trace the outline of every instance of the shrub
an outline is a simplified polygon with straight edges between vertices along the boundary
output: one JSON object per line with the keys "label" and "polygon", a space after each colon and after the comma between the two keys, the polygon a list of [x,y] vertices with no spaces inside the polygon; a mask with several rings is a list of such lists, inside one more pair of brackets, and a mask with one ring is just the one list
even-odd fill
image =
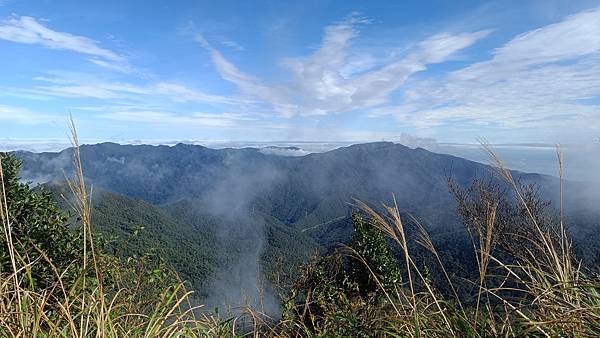
{"label": "shrub", "polygon": [[[3,201],[7,207],[2,218],[7,218],[7,224],[10,228],[14,248],[19,257],[31,262],[48,260],[58,271],[52,271],[50,264],[37,264],[31,265],[28,281],[32,287],[44,289],[56,282],[57,275],[69,270],[68,274],[63,276],[63,280],[76,278],[67,267],[81,263],[82,236],[80,229],[70,229],[68,218],[55,204],[50,194],[41,187],[33,189],[27,184],[20,181],[21,162],[13,155],[0,153],[5,195]],[[12,271],[8,245],[8,228],[0,234],[0,272],[6,273]]]}
{"label": "shrub", "polygon": [[322,257],[315,256],[305,267],[300,277],[292,288],[291,296],[284,305],[285,314],[289,320],[298,320],[310,330],[324,336],[340,336],[369,337],[386,323],[379,320],[380,309],[387,307],[383,302],[385,292],[391,292],[402,281],[398,263],[385,237],[375,226],[375,221],[365,222],[358,213],[353,213],[354,232],[349,247],[340,249],[330,255]]}

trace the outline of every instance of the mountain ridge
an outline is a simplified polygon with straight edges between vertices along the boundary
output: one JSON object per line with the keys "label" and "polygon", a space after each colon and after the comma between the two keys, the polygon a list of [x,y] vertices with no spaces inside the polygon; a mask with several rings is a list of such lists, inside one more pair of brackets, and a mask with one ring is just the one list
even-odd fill
{"label": "mountain ridge", "polygon": [[[180,144],[172,146],[102,144],[81,146],[81,154],[85,175],[90,185],[130,199],[144,201],[133,205],[142,208],[158,208],[157,214],[165,212],[177,220],[173,226],[183,233],[198,231],[219,247],[228,247],[242,261],[236,265],[230,260],[222,264],[240,267],[236,273],[243,271],[258,281],[261,273],[276,274],[277,254],[290,253],[285,258],[294,269],[315,250],[331,250],[341,243],[347,243],[353,232],[350,220],[355,197],[379,210],[382,203],[392,204],[394,197],[404,216],[413,215],[428,229],[441,254],[467,261],[473,257],[462,257],[460,247],[468,247],[467,235],[456,213],[456,203],[448,188],[448,178],[452,177],[459,185],[466,186],[476,179],[500,181],[490,166],[451,155],[439,154],[420,148],[414,149],[389,141],[346,146],[322,153],[313,153],[301,156],[284,156],[262,153],[259,148],[236,148],[214,149],[198,145]],[[64,181],[64,173],[72,172],[72,148],[58,153],[16,153],[24,162],[24,181]],[[600,227],[593,217],[587,217],[585,225],[578,225],[574,238],[584,249],[587,256],[600,260],[600,250],[593,245]],[[544,198],[555,200],[559,195],[559,180],[552,176],[511,171],[516,180],[541,185]],[[565,186],[565,196],[576,195],[592,187],[568,182]],[[219,268],[198,275],[201,280],[219,273]],[[109,229],[111,223],[125,222],[106,215],[109,222],[102,226]],[[237,289],[233,284],[219,290],[221,295]],[[216,254],[209,259],[218,260],[221,251],[208,248]],[[210,281],[200,280],[194,283],[203,288]],[[111,203],[117,210],[127,203]],[[579,203],[565,203],[568,212],[573,204],[577,208]],[[243,270],[244,266],[252,267],[251,271]],[[140,215],[135,208],[130,213]],[[175,261],[178,254],[170,254]],[[169,247],[177,248],[176,242]]]}

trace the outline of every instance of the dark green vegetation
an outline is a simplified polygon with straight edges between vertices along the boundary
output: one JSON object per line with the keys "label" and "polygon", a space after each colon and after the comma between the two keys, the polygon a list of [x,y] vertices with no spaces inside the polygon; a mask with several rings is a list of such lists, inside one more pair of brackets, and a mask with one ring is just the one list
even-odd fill
{"label": "dark green vegetation", "polygon": [[260,270],[271,281],[289,284],[289,278],[297,273],[297,268],[308,259],[310,255],[316,251],[316,246],[308,237],[274,219],[266,215],[252,214],[250,219],[234,219],[224,220],[189,205],[190,201],[182,201],[171,205],[155,206],[141,200],[136,200],[111,193],[102,192],[96,195],[92,217],[95,225],[104,238],[109,239],[109,247],[114,254],[120,257],[131,257],[148,251],[157,253],[180,272],[182,278],[191,282],[197,292],[197,296],[203,299],[209,296],[211,283],[219,271],[235,265],[250,252],[251,256],[243,270],[250,269],[244,277],[252,277],[256,280]]}
{"label": "dark green vegetation", "polygon": [[[269,156],[253,148],[216,150],[193,145],[161,146],[125,146],[109,143],[81,147],[82,159],[88,181],[95,186],[94,213],[95,228],[112,241],[115,253],[122,256],[139,255],[149,250],[156,250],[189,281],[203,298],[213,291],[211,284],[221,284],[223,271],[231,277],[227,268],[237,265],[234,275],[240,275],[238,282],[226,277],[228,285],[222,293],[238,289],[250,279],[255,279],[253,289],[265,287],[264,279],[277,286],[288,287],[299,266],[319,247],[326,252],[333,250],[341,243],[349,243],[353,232],[350,203],[354,197],[376,207],[395,197],[402,214],[410,222],[413,215],[430,233],[443,261],[454,267],[451,276],[466,277],[476,270],[467,233],[456,213],[456,202],[448,187],[448,178],[452,177],[458,186],[467,186],[473,179],[496,180],[487,166],[459,158],[383,142],[350,146],[325,153],[297,157]],[[565,188],[567,224],[578,224],[571,232],[581,256],[590,267],[599,266],[600,256],[597,208],[587,202],[595,187],[570,182]],[[64,172],[72,172],[71,149],[58,153],[17,153],[25,162],[24,178],[35,182],[64,179]],[[558,203],[558,179],[547,176],[514,172],[515,179],[525,183],[535,183],[541,187],[540,194]],[[425,261],[430,258],[416,245],[415,253]],[[451,291],[440,284],[445,293]],[[414,238],[414,231],[406,235]],[[434,268],[432,273],[441,273]]]}
{"label": "dark green vegetation", "polygon": [[[597,337],[600,333],[600,278],[579,266],[560,218],[548,218],[546,204],[527,187],[515,182],[509,172],[501,169],[502,175],[513,188],[515,198],[507,201],[505,192],[497,184],[476,182],[468,189],[454,188],[461,216],[472,240],[478,275],[465,281],[478,286],[467,292],[471,299],[457,295],[467,284],[454,283],[427,231],[417,225],[418,243],[437,261],[430,264],[418,262],[406,236],[407,230],[397,207],[386,207],[386,214],[381,214],[358,202],[365,214],[373,219],[367,227],[359,216],[354,217],[355,232],[350,245],[325,256],[314,258],[305,266],[284,307],[284,318],[271,330],[282,336],[363,337],[381,336],[408,337],[432,336],[437,337],[496,337],[500,336]],[[436,286],[444,282],[452,288],[452,294],[444,295]],[[399,261],[390,253],[393,246],[400,249]],[[433,265],[443,270],[441,274],[430,274]],[[386,234],[392,242],[386,242],[382,234]]]}
{"label": "dark green vegetation", "polygon": [[216,321],[212,326],[208,317],[194,325],[180,326],[180,321],[196,320],[181,303],[187,299],[187,294],[176,273],[169,268],[160,257],[151,253],[121,259],[105,250],[106,242],[92,234],[84,181],[78,179],[70,182],[73,199],[63,201],[72,207],[75,217],[71,218],[56,206],[50,192],[42,188],[33,189],[19,181],[21,162],[13,156],[0,153],[0,220],[2,225],[0,258],[0,337],[84,337],[93,336],[102,337],[190,335],[209,335],[206,329],[218,333],[222,326]]}
{"label": "dark green vegetation", "polygon": [[[34,193],[27,184],[19,182],[21,163],[17,158],[0,153],[0,158],[2,162],[2,176],[7,187],[4,198],[14,202],[9,204],[6,212],[9,216],[9,221],[13,225],[11,234],[15,249],[22,256],[27,255],[29,260],[44,260],[46,255],[53,258],[53,263],[58,269],[63,270],[77,260],[82,242],[81,233],[69,230],[67,218],[56,206],[50,192],[43,189]],[[42,288],[52,285],[56,280],[55,274],[48,265],[37,265],[32,268],[29,282]],[[0,253],[0,271],[10,271],[12,268],[11,264],[15,257],[10,257],[7,245],[9,239],[6,231],[0,234],[2,245]]]}
{"label": "dark green vegetation", "polygon": [[[375,210],[355,199],[354,206],[332,200],[309,204],[313,191],[300,203],[313,208],[303,216],[296,216],[291,202],[275,202],[269,194],[254,194],[252,189],[268,191],[269,177],[254,170],[267,168],[264,163],[252,168],[254,182],[230,176],[223,182],[212,182],[206,195],[159,202],[138,199],[96,189],[93,209],[88,207],[83,180],[70,184],[76,198],[64,200],[64,206],[75,206],[70,218],[54,207],[49,195],[19,183],[14,174],[2,183],[2,192],[16,189],[20,192],[0,201],[5,249],[11,259],[10,266],[3,267],[0,303],[0,328],[4,335],[153,336],[233,335],[233,331],[270,336],[521,336],[532,335],[559,336],[594,336],[600,333],[599,283],[593,272],[579,267],[561,217],[528,183],[547,184],[542,193],[553,191],[552,178],[514,173],[500,167],[497,176],[489,175],[464,189],[459,176],[450,180],[452,193],[432,201],[437,210],[422,204],[409,213],[387,205]],[[195,318],[185,303],[190,300],[176,274],[167,269],[161,256],[197,288],[212,290],[207,295],[225,303],[245,302],[243,288],[277,291],[274,286],[283,286],[283,319],[273,320],[254,312],[223,322],[214,317]],[[37,239],[43,239],[52,230],[57,241],[77,242],[83,233],[83,247],[31,260],[32,245],[14,245],[12,229],[20,229],[31,220]],[[339,194],[346,190],[347,178],[360,179],[338,163],[328,177]],[[55,271],[55,278],[45,285],[26,282],[38,266]],[[426,210],[435,218],[448,213],[446,226],[425,225],[411,214]],[[32,200],[31,215],[19,219],[12,215],[14,205],[25,205]],[[315,215],[337,211],[346,214],[308,226],[301,221],[316,220]],[[296,270],[315,247],[313,240],[321,242],[324,255],[312,257],[300,270]],[[327,239],[327,228],[336,231],[337,238],[349,244],[336,248]],[[9,156],[7,172],[18,172],[18,162]],[[51,187],[58,200],[67,194],[60,185]],[[230,205],[215,205],[216,200],[230,193]],[[251,305],[273,301],[263,296],[250,300]],[[305,184],[289,196],[299,198],[298,191],[310,191]],[[236,282],[219,286],[206,280]],[[358,187],[366,196],[374,190]],[[332,193],[326,186],[312,185],[324,191]],[[360,163],[358,171],[373,167]],[[92,236],[92,221],[99,235]],[[294,223],[284,217],[301,217]],[[442,252],[438,243],[448,245]],[[411,191],[410,199],[420,198]],[[290,173],[284,180],[295,180]],[[407,176],[420,174],[424,168]]]}
{"label": "dark green vegetation", "polygon": [[373,310],[386,304],[385,292],[393,292],[396,285],[400,285],[403,279],[400,269],[400,265],[384,235],[377,227],[377,221],[365,222],[360,214],[354,213],[353,218],[354,233],[348,247],[339,249],[328,255],[314,258],[306,264],[301,274],[291,289],[290,294],[284,304],[285,310],[284,316],[292,320],[299,320],[310,331],[342,337],[349,336],[370,336],[374,333],[372,325],[360,317],[365,314],[357,311],[360,307],[371,306]]}

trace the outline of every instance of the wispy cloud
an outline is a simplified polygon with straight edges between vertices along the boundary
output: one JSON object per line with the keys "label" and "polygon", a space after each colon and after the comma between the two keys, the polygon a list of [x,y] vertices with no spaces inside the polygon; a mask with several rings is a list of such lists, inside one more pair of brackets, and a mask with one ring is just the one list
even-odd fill
{"label": "wispy cloud", "polygon": [[245,49],[244,47],[237,42],[233,40],[226,38],[224,38],[221,40],[221,44],[234,50],[239,51],[244,51]]}
{"label": "wispy cloud", "polygon": [[242,103],[242,100],[234,97],[229,97],[205,93],[197,90],[194,90],[183,85],[174,83],[161,82],[151,87],[151,92],[169,97],[170,98],[175,101],[184,102],[202,102],[211,103],[234,104]]}
{"label": "wispy cloud", "polygon": [[186,128],[187,127],[221,127],[219,128],[233,127],[244,121],[252,121],[255,119],[246,114],[228,113],[195,113],[183,115],[171,112],[157,111],[118,111],[102,115],[101,117],[117,121],[149,123],[151,124],[170,127],[174,126]]}
{"label": "wispy cloud", "polygon": [[[106,72],[86,73],[59,71],[44,71],[24,87],[10,87],[21,81],[9,81],[0,88],[0,97],[29,100],[42,99],[77,110],[85,111],[89,117],[162,126],[228,128],[262,128],[278,136],[321,139],[325,136],[340,139],[378,139],[400,133],[391,126],[395,118],[407,131],[420,127],[419,134],[444,138],[453,131],[466,131],[483,135],[510,129],[550,131],[575,130],[600,133],[600,9],[592,9],[563,18],[559,21],[506,39],[491,49],[477,43],[490,34],[491,30],[452,28],[424,36],[409,29],[398,41],[409,39],[411,43],[390,43],[398,35],[387,30],[372,39],[361,35],[377,31],[379,27],[356,14],[324,27],[320,41],[304,54],[291,55],[276,62],[277,82],[266,80],[261,73],[251,74],[245,67],[257,68],[250,55],[239,63],[229,56],[250,46],[250,42],[231,32],[212,31],[192,26],[185,33],[203,31],[206,35],[196,34],[195,39],[204,49],[222,81],[211,90],[205,90],[215,82],[207,73],[198,75],[187,69],[164,79],[157,75],[140,77],[125,55],[113,48],[115,42],[103,44],[90,38],[54,30],[49,22],[26,16],[12,16],[0,21],[0,39],[77,53],[97,66],[121,73]],[[0,120],[21,123],[38,123],[51,120],[52,116],[35,113],[38,103],[22,104],[32,110],[0,106]],[[506,28],[496,21],[498,27],[491,43],[495,43]],[[338,113],[347,113],[348,121],[331,115]],[[440,134],[420,133],[421,130],[441,130]],[[381,120],[368,120],[367,115],[375,117],[386,116]],[[336,123],[340,124],[339,131],[331,131]],[[379,133],[370,130],[383,125]],[[452,64],[433,66],[458,60]]]}
{"label": "wispy cloud", "polygon": [[38,93],[39,95],[75,98],[115,99],[122,99],[130,97],[133,95],[149,95],[151,91],[147,88],[123,82],[119,82],[101,79],[87,74],[54,72],[50,72],[45,76],[38,77],[34,79],[40,84],[30,89],[31,93]]}
{"label": "wispy cloud", "polygon": [[[271,105],[274,111],[284,116],[301,115],[316,115],[343,112],[376,107],[386,103],[391,93],[399,89],[411,75],[426,69],[427,65],[446,61],[456,52],[469,46],[489,33],[485,31],[457,34],[444,33],[436,35],[420,43],[405,57],[384,62],[378,62],[367,55],[367,60],[357,60],[355,54],[351,55],[353,39],[359,34],[358,26],[370,22],[353,14],[350,18],[325,28],[324,36],[318,49],[309,56],[285,59],[282,63],[285,69],[289,72],[290,80],[284,84],[271,85],[260,79],[245,73],[227,59],[201,35],[197,35],[196,40],[206,48],[222,78],[237,85],[242,93]],[[359,67],[358,71],[350,68]]]}
{"label": "wispy cloud", "polygon": [[246,74],[237,68],[234,64],[230,62],[200,34],[197,34],[195,38],[209,53],[213,62],[217,68],[223,79],[224,79],[237,85],[243,93],[249,95],[250,97],[265,101],[275,106],[279,110],[286,110],[290,108],[284,100],[282,100],[282,93],[279,93],[278,89],[266,85],[259,79]]}
{"label": "wispy cloud", "polygon": [[123,73],[136,73],[139,71],[128,62],[113,62],[98,58],[90,58],[89,61],[101,67]]}
{"label": "wispy cloud", "polygon": [[595,9],[570,16],[559,22],[518,35],[494,51],[491,59],[473,64],[436,79],[415,82],[405,94],[403,102],[399,105],[380,108],[372,113],[396,115],[402,122],[429,127],[435,125],[486,126],[501,128],[557,127],[550,130],[568,128],[600,129],[600,31],[600,9]]}
{"label": "wispy cloud", "polygon": [[54,97],[77,98],[88,98],[106,100],[122,99],[127,100],[147,101],[153,98],[164,98],[174,102],[189,102],[215,104],[232,105],[250,104],[251,101],[231,96],[213,95],[178,83],[164,82],[149,83],[142,85],[108,79],[83,73],[52,71],[32,79],[38,84],[27,88],[3,88],[3,95],[22,97],[33,99],[48,99]]}
{"label": "wispy cloud", "polygon": [[86,37],[75,35],[65,32],[60,32],[49,28],[45,26],[33,17],[25,16],[15,16],[10,18],[0,21],[0,39],[26,44],[36,44],[52,49],[73,51],[79,53],[94,56],[90,61],[100,66],[123,72],[129,72],[132,70],[125,57],[103,47],[96,41]]}
{"label": "wispy cloud", "polygon": [[43,124],[51,122],[57,119],[56,117],[48,114],[33,112],[29,110],[23,108],[4,105],[0,105],[0,121],[7,121],[13,123],[29,125]]}

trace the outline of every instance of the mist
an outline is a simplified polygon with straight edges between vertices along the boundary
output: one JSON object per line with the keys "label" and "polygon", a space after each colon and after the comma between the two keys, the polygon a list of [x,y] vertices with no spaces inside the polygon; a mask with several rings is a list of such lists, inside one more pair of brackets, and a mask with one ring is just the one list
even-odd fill
{"label": "mist", "polygon": [[[480,163],[438,153],[453,153],[485,163],[487,159],[479,148],[441,144],[432,139],[422,139],[405,135],[403,139],[410,147],[388,142],[362,144],[299,155],[299,146],[261,148],[213,149],[197,145],[162,146],[102,144],[82,147],[82,157],[88,184],[135,199],[143,200],[181,220],[182,225],[214,235],[215,260],[219,267],[206,279],[195,284],[206,297],[199,300],[208,312],[218,307],[220,313],[238,311],[246,305],[274,316],[279,315],[278,286],[271,283],[266,275],[268,260],[281,253],[298,264],[307,258],[308,252],[295,258],[298,253],[287,247],[277,248],[280,242],[270,243],[266,234],[275,230],[287,237],[286,243],[317,243],[325,248],[332,248],[349,240],[352,230],[349,221],[352,198],[358,198],[375,207],[391,203],[394,195],[401,210],[419,218],[432,234],[432,238],[442,247],[451,247],[458,236],[463,236],[463,228],[456,216],[454,201],[448,190],[446,181],[449,175],[462,184],[468,184],[472,179],[491,176],[490,168]],[[64,173],[71,173],[72,150],[66,150],[59,153],[17,153],[24,161],[23,179],[35,183],[64,180]],[[549,147],[497,147],[498,151],[509,167],[528,171],[557,164],[555,150]],[[593,184],[567,182],[565,190],[567,214],[590,214],[597,211],[598,191]],[[572,164],[591,175],[594,167],[600,165],[598,157],[590,156],[599,148],[580,149],[576,147],[565,147],[565,172],[573,177]],[[515,172],[516,177],[524,177],[533,182],[548,185],[546,197],[556,201],[558,180],[553,176],[527,175]],[[573,228],[581,242],[595,237],[596,226]],[[177,204],[184,205],[183,209],[173,209]],[[204,243],[195,243],[201,251]]]}

